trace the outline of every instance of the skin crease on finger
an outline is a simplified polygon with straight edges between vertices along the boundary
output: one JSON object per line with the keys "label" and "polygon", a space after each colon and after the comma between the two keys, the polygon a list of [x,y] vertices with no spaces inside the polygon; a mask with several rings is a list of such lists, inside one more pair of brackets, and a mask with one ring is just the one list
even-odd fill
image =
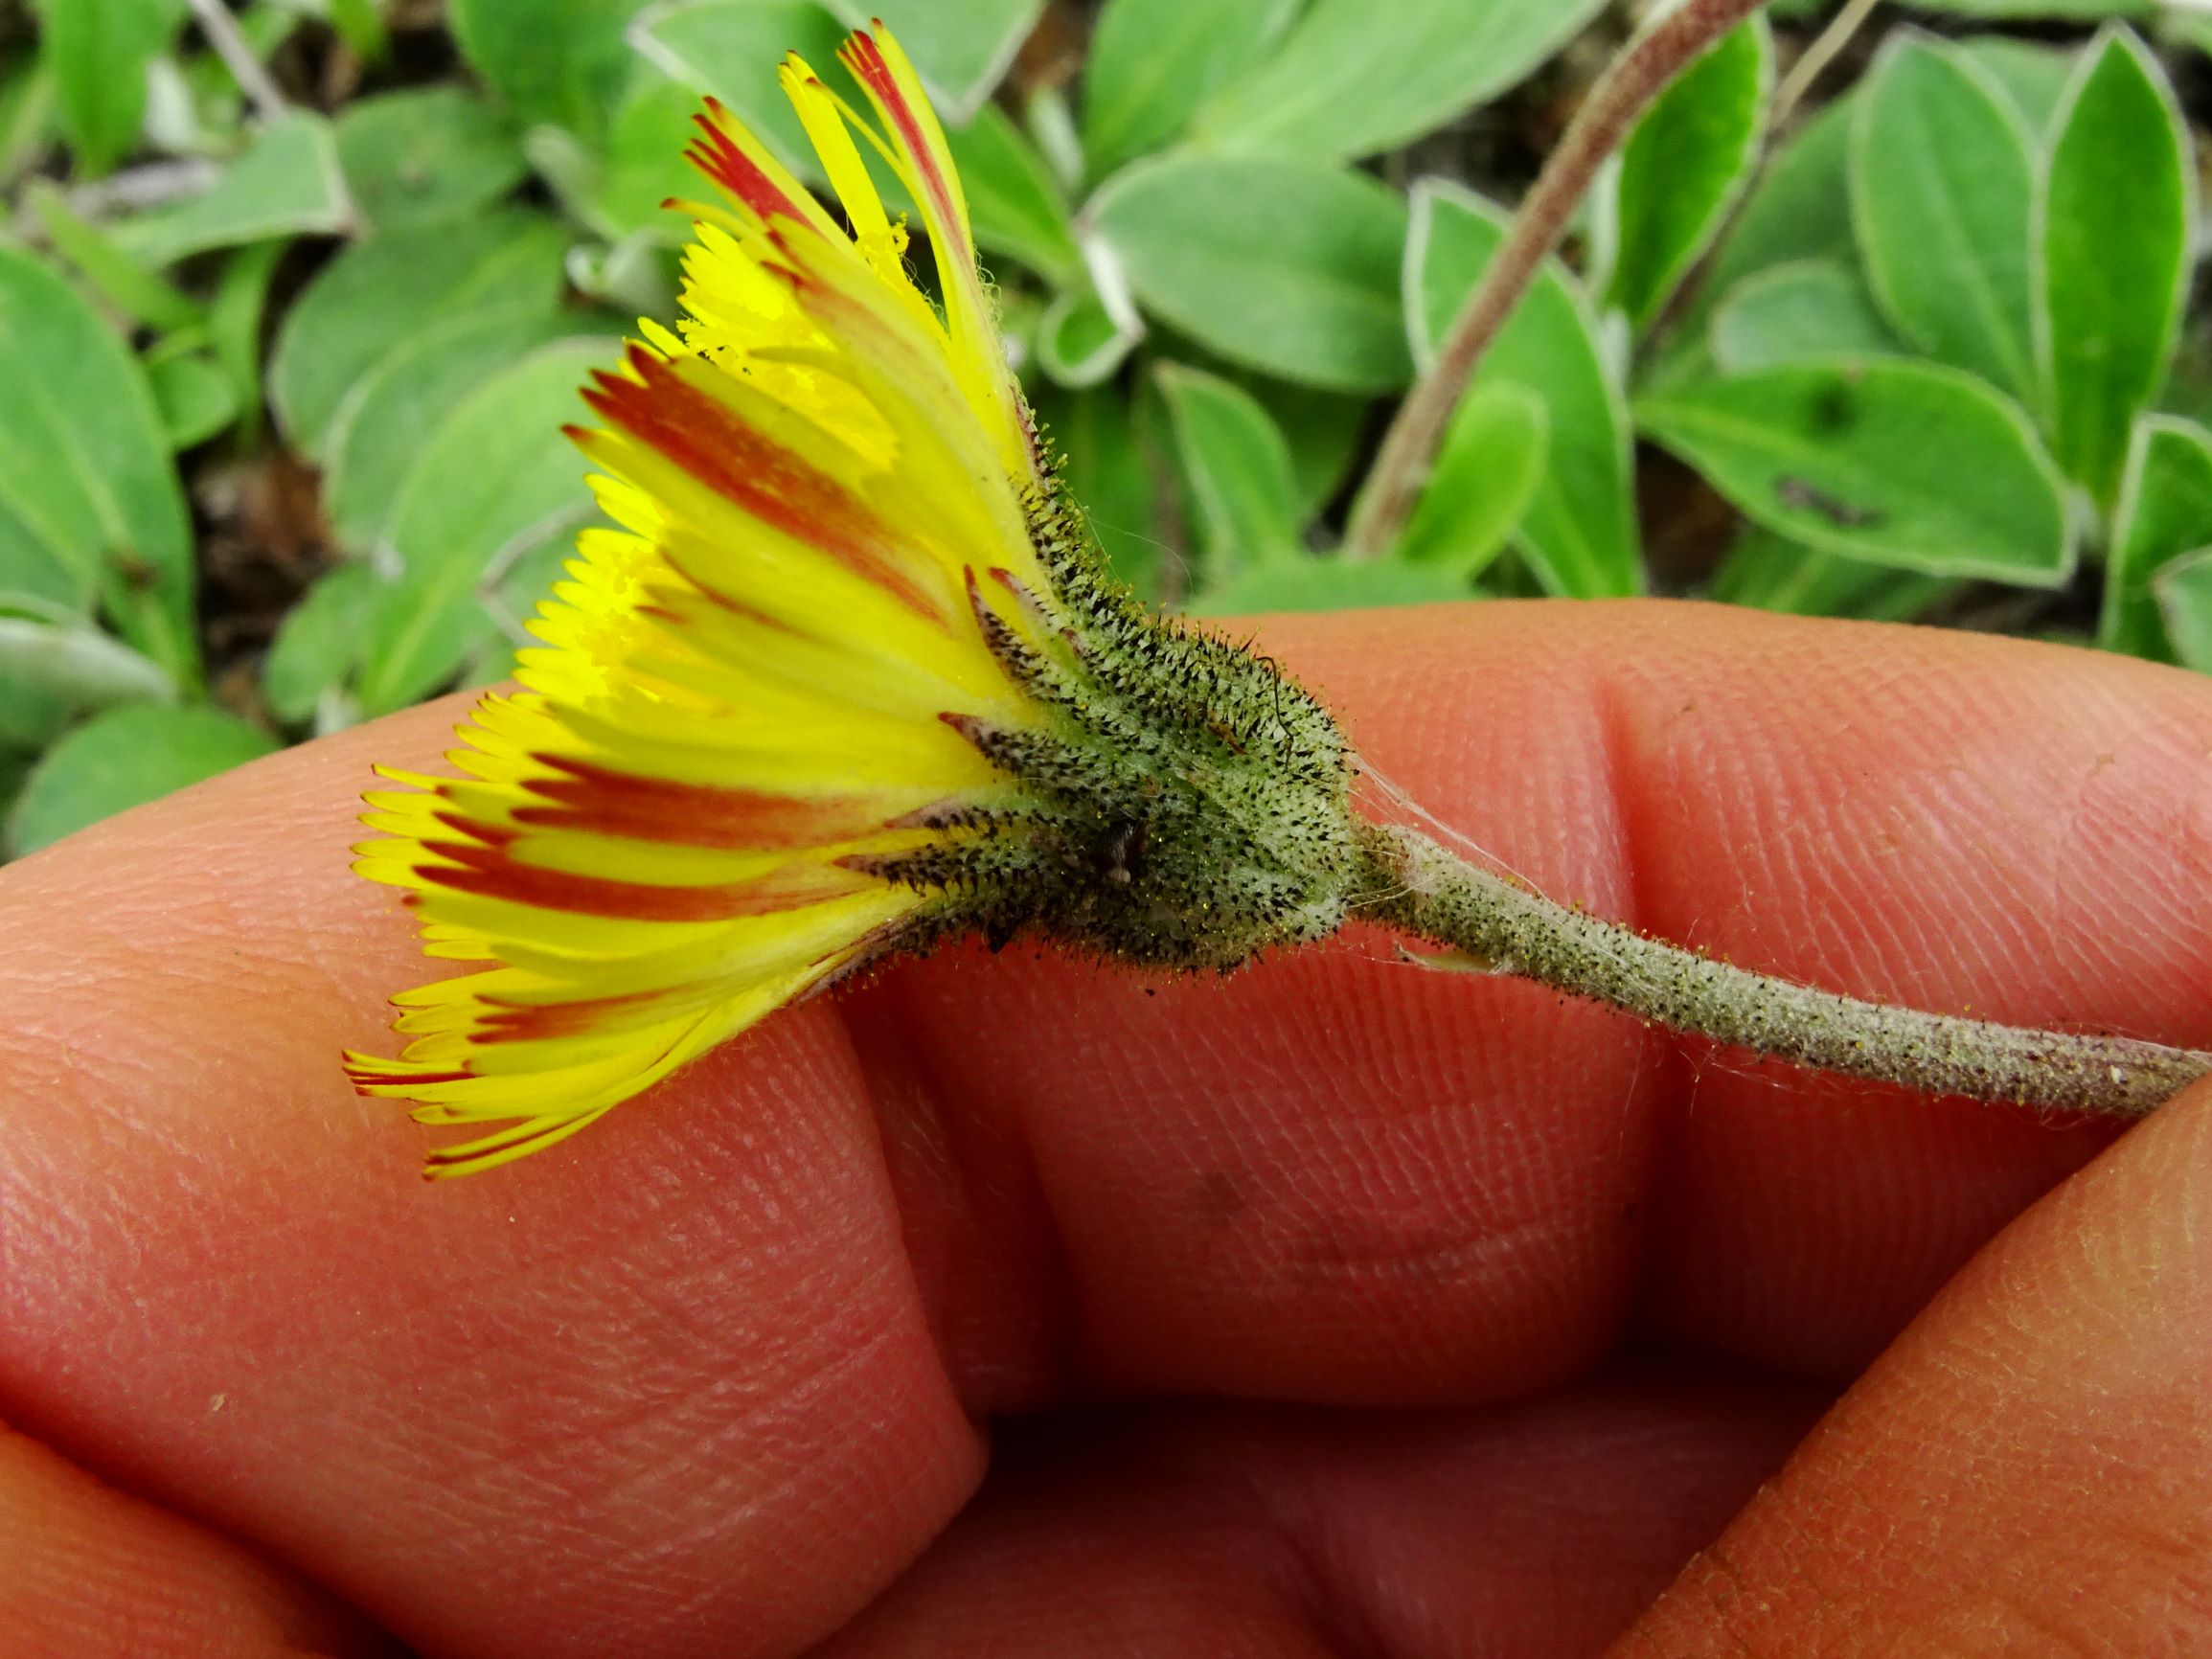
{"label": "skin crease on finger", "polygon": [[[946,1524],[984,1466],[970,1415],[1087,1392],[1199,1392],[1359,1405],[1466,1405],[1522,1397],[1585,1370],[1632,1325],[1728,1354],[1838,1376],[1862,1364],[1993,1231],[2109,1136],[1703,1055],[1529,987],[1407,968],[1371,933],[1217,982],[1152,982],[1032,953],[956,950],[780,1017],[563,1148],[490,1177],[428,1189],[412,1179],[424,1134],[344,1088],[333,1051],[376,1037],[384,997],[422,976],[403,915],[343,870],[366,762],[426,763],[457,711],[449,704],[247,769],[0,873],[1,1410],[114,1480],[255,1538],[437,1654],[783,1653],[848,1619]],[[1855,991],[2017,1020],[2102,1024],[2174,1042],[2212,1041],[2206,743],[2212,691],[2179,673],[2003,641],[1759,619],[1689,607],[1485,607],[1270,625],[1266,645],[1337,705],[1370,761],[1548,892],[1745,962]]]}
{"label": "skin crease on finger", "polygon": [[1612,1651],[1612,1659],[1731,1659],[1862,1653],[1889,1656],[2053,1655],[2067,1659],[2183,1659],[2212,1651],[2212,1085],[2198,1085],[2043,1201],[1966,1267],[1727,1530]]}
{"label": "skin crease on finger", "polygon": [[1712,1367],[1642,1362],[1525,1405],[1476,1412],[1367,1413],[1188,1405],[1093,1415],[1076,1434],[1054,1419],[1017,1425],[1000,1437],[987,1489],[919,1563],[816,1659],[880,1659],[934,1653],[1069,1659],[1137,1654],[1231,1656],[1407,1655],[1409,1659],[1568,1659],[1594,1653],[1642,1609],[1693,1548],[1710,1538],[1809,1424],[1823,1398],[1812,1389]]}
{"label": "skin crease on finger", "polygon": [[26,1437],[0,1428],[0,1650],[11,1659],[292,1659],[311,1653],[336,1659],[398,1659],[398,1649],[239,1546],[99,1483]]}

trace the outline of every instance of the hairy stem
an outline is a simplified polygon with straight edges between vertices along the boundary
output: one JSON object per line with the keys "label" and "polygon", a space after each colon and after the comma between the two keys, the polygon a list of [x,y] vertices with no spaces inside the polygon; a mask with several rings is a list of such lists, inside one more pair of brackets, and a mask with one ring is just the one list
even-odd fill
{"label": "hairy stem", "polygon": [[1900,1083],[1926,1093],[2128,1117],[2142,1116],[2212,1069],[2212,1055],[2129,1039],[2032,1030],[1859,1001],[1733,966],[1567,908],[1459,858],[1417,830],[1368,825],[1362,834],[1369,888],[1355,903],[1359,914],[1465,952],[1483,966],[1610,1006],[1662,1026],[1815,1069]]}
{"label": "hairy stem", "polygon": [[1380,557],[1395,543],[1417,504],[1454,410],[1482,356],[1524,295],[1546,257],[1556,248],[1593,180],[1646,109],[1682,69],[1764,4],[1766,0],[1685,0],[1681,6],[1629,46],[1594,86],[1518,210],[1509,235],[1453,320],[1428,371],[1418,381],[1390,424],[1347,532],[1344,556],[1356,559]]}

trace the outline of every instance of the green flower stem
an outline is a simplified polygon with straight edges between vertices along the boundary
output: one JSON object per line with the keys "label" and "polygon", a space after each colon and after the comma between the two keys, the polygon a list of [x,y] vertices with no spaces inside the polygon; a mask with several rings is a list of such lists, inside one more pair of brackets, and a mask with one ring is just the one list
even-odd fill
{"label": "green flower stem", "polygon": [[1355,560],[1381,557],[1394,545],[1417,505],[1452,415],[1478,363],[1562,238],[1606,161],[1625,143],[1640,116],[1684,68],[1765,4],[1765,0],[1685,0],[1630,45],[1593,87],[1518,210],[1504,242],[1445,333],[1433,363],[1408,395],[1387,431],[1348,526],[1342,556]]}
{"label": "green flower stem", "polygon": [[1552,901],[1511,880],[1470,864],[1417,830],[1371,825],[1362,828],[1363,884],[1354,913],[1451,947],[1485,969],[1520,977],[1629,1012],[1640,1019],[1811,1068],[1894,1082],[1927,1093],[2132,1118],[2147,1114],[2212,1068],[2212,1055],[2128,1039],[2031,1030],[1860,1001],[1750,971],[1642,935]]}
{"label": "green flower stem", "polygon": [[1803,53],[1776,91],[1768,117],[1768,130],[1779,131],[1813,85],[1857,35],[1880,5],[1880,0],[1847,0],[1847,4]]}
{"label": "green flower stem", "polygon": [[262,119],[274,122],[287,113],[289,107],[283,94],[257,57],[224,0],[187,0],[200,31]]}

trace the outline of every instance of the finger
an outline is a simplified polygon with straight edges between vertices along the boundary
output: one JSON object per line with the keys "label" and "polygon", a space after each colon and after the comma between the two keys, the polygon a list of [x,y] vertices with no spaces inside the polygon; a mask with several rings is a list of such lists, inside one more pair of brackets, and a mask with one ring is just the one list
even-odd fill
{"label": "finger", "polygon": [[820,1659],[880,1659],[940,1653],[1298,1655],[1370,1654],[1379,1659],[1444,1659],[1444,1655],[1585,1656],[1619,1633],[1773,1469],[1818,1408],[1813,1394],[1753,1377],[1663,1371],[1617,1376],[1524,1408],[1386,1415],[1287,1409],[1173,1407],[1129,1416],[1048,1418],[1002,1440],[985,1491],[911,1571]]}
{"label": "finger", "polygon": [[0,1625],[11,1659],[141,1659],[147,1655],[204,1655],[211,1659],[277,1659],[312,1652],[332,1659],[399,1658],[399,1648],[305,1585],[268,1566],[239,1546],[105,1486],[27,1437],[0,1428]]}
{"label": "finger", "polygon": [[[1057,962],[950,956],[846,1001],[865,1069],[827,1006],[803,1008],[513,1175],[426,1193],[409,1178],[420,1143],[403,1123],[345,1094],[332,1054],[382,1023],[381,997],[422,974],[401,918],[342,868],[367,760],[424,761],[450,707],[281,758],[0,875],[0,979],[17,1029],[0,1049],[0,1182],[15,1232],[0,1371],[21,1415],[81,1454],[111,1445],[116,1473],[284,1548],[425,1647],[557,1654],[614,1628],[672,1651],[787,1644],[846,1618],[958,1507],[979,1457],[959,1409],[1095,1386],[1211,1388],[1328,1399],[1483,1399],[1567,1374],[1611,1343],[1631,1306],[1661,1173],[1695,1201],[1656,1240],[1659,1319],[1752,1351],[1815,1340],[1836,1315],[1783,1292],[1839,1284],[1851,1340],[1863,1342],[2082,1148],[2003,1116],[1680,1066],[1646,1033],[1522,986],[1418,975],[1365,946],[1289,957],[1229,982],[1152,984]],[[2204,918],[2180,840],[2147,842],[2127,825],[2188,823],[2207,699],[2196,682],[2100,657],[1894,631],[1778,625],[1677,607],[1468,609],[1318,624],[1285,638],[1385,770],[1550,890],[1782,970],[2023,1017],[2101,1020],[2184,1041],[2202,1015]],[[1782,1207],[1699,1153],[1698,1128],[1743,1087],[1742,1133],[1817,1172],[1832,1201]],[[1830,834],[1831,864],[1745,874],[1804,825],[1857,814],[1885,836]],[[2068,875],[2029,949],[1987,872]],[[1728,1321],[1683,1305],[1701,1273],[1745,1286]],[[205,1421],[195,1403],[219,1391],[258,1408],[250,1434]],[[1966,761],[2009,807],[1985,824],[1955,780]],[[2123,859],[2082,859],[2053,823],[2116,838]],[[1698,784],[1743,742],[1773,772]],[[1731,1253],[1746,1215],[1768,1215],[1756,1261]],[[1705,814],[1680,825],[1654,815],[1673,791]],[[66,1361],[89,1346],[114,1361],[88,1377]]]}
{"label": "finger", "polygon": [[803,1010],[702,1062],[686,1079],[684,1131],[650,1110],[609,1124],[594,1159],[541,1160],[518,1181],[428,1186],[419,1176],[423,1141],[399,1111],[353,1097],[337,1068],[338,1044],[384,1024],[383,998],[422,971],[405,920],[347,872],[344,849],[369,757],[420,747],[451,708],[405,726],[301,751],[0,872],[0,1197],[9,1266],[0,1276],[0,1386],[15,1419],[114,1480],[252,1539],[437,1655],[783,1654],[837,1626],[904,1563],[962,1503],[981,1470],[981,1443],[946,1382],[919,1307],[851,1048],[827,1004]]}
{"label": "finger", "polygon": [[2035,1208],[1976,1259],[1836,1410],[1774,1483],[1679,1579],[1620,1649],[1621,1655],[1985,1653],[2182,1654],[2212,1650],[2212,1424],[2203,1383],[2212,1371],[2212,1239],[2202,1223],[2212,1200],[2212,1089],[2197,1088]]}
{"label": "finger", "polygon": [[[1511,980],[1422,974],[1371,935],[1342,952],[1305,951],[1232,980],[1155,984],[1061,960],[1013,966],[973,949],[896,973],[848,1007],[918,1166],[908,1213],[959,1193],[970,1225],[932,1230],[920,1261],[960,1370],[1019,1404],[1081,1385],[1388,1403],[1501,1397],[1573,1372],[1636,1314],[1662,1334],[1764,1362],[1841,1376],[1862,1365],[1979,1243],[2110,1134],[1867,1084],[1827,1080],[1640,1032],[1631,1022]],[[1268,642],[1343,713],[1362,754],[1427,807],[1554,896],[1741,963],[1861,995],[2033,1024],[2081,1024],[2201,1046],[2212,1034],[2212,886],[2201,878],[2212,818],[2212,684],[2134,662],[1958,634],[1785,622],[1711,608],[1487,606],[1283,625]]]}

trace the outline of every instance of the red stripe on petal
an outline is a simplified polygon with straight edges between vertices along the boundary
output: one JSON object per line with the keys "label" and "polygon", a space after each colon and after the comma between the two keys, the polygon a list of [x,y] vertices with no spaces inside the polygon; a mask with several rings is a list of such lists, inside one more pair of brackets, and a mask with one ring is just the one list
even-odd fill
{"label": "red stripe on petal", "polygon": [[752,425],[718,398],[686,379],[676,367],[633,344],[627,362],[636,378],[602,372],[582,396],[587,405],[764,523],[817,550],[928,619],[944,621],[937,605],[888,553],[889,532],[881,520],[845,488]]}
{"label": "red stripe on petal", "polygon": [[819,866],[787,866],[747,881],[697,886],[670,886],[582,875],[518,863],[501,847],[482,847],[467,843],[423,842],[423,851],[450,863],[416,867],[415,874],[423,885],[559,912],[646,921],[689,922],[723,921],[798,908],[849,895],[856,890],[855,879],[848,873]]}
{"label": "red stripe on petal", "polygon": [[697,169],[761,216],[804,220],[802,210],[741,150],[721,125],[728,112],[717,102],[709,100],[710,113],[693,118],[704,136],[686,150],[686,156]]}
{"label": "red stripe on petal", "polygon": [[577,761],[542,755],[532,757],[565,776],[532,781],[529,791],[549,805],[523,807],[511,814],[517,823],[714,850],[789,850],[847,840],[883,826],[884,813],[878,803],[861,796],[810,800],[758,791],[639,776]]}
{"label": "red stripe on petal", "polygon": [[573,1114],[530,1121],[529,1132],[506,1139],[510,1131],[501,1131],[499,1146],[486,1149],[480,1142],[470,1142],[455,1148],[434,1149],[425,1155],[423,1174],[426,1178],[471,1173],[471,1167],[495,1156],[511,1158],[536,1148],[539,1145],[563,1135],[579,1125]]}
{"label": "red stripe on petal", "polygon": [[588,1034],[612,1016],[666,1000],[669,992],[656,989],[604,997],[544,1005],[499,1003],[479,1022],[483,1040],[489,1043],[529,1041]]}
{"label": "red stripe on petal", "polygon": [[356,1087],[405,1085],[425,1086],[453,1083],[470,1079],[475,1074],[466,1070],[435,1070],[402,1060],[383,1060],[354,1057],[343,1061],[343,1068],[350,1081]]}
{"label": "red stripe on petal", "polygon": [[[935,161],[935,148],[872,35],[856,32],[840,49],[839,57],[888,112],[910,160],[922,176],[922,181],[935,207],[935,216],[948,235],[961,236],[965,228],[947,182]],[[964,244],[962,250],[972,260],[972,250]]]}

